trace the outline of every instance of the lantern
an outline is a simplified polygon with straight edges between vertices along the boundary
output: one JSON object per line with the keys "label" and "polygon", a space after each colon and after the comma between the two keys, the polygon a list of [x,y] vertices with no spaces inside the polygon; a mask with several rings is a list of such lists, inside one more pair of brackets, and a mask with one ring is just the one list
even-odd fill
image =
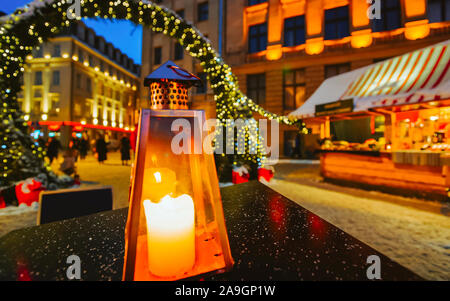
{"label": "lantern", "polygon": [[[141,109],[138,131],[138,139],[130,193],[128,217],[125,234],[125,255],[123,279],[128,281],[133,280],[176,280],[195,277],[214,272],[223,272],[231,268],[233,264],[224,219],[218,182],[213,155],[202,152],[203,138],[202,126],[206,117],[203,111],[186,109],[188,104],[187,88],[202,83],[198,78],[169,61],[160,67],[145,79],[144,84],[150,87],[150,97],[151,109]],[[177,142],[181,134],[186,138],[181,144]],[[184,127],[175,126],[178,122]]]}

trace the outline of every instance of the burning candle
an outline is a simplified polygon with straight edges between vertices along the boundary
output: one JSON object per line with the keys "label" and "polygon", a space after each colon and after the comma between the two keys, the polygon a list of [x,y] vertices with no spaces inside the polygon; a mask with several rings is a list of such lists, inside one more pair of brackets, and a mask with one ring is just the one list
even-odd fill
{"label": "burning candle", "polygon": [[189,195],[183,195],[177,198],[165,195],[158,204],[147,199],[143,202],[147,224],[148,262],[149,269],[152,274],[162,277],[170,277],[179,275],[189,271],[194,266],[195,260],[195,216],[194,203],[192,199]]}
{"label": "burning candle", "polygon": [[176,174],[173,170],[166,168],[148,168],[144,170],[144,181],[142,197],[143,200],[148,199],[155,201],[159,201],[165,196],[172,193],[176,193]]}

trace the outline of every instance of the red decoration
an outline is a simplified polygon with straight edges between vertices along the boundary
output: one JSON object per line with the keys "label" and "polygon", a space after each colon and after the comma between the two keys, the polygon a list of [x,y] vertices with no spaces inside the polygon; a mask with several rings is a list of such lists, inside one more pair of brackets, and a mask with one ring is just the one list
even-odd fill
{"label": "red decoration", "polygon": [[39,200],[39,196],[40,192],[45,190],[45,188],[43,187],[41,182],[37,181],[33,178],[31,178],[27,179],[27,180],[19,182],[15,187],[16,196],[19,205],[24,204],[25,204],[30,207],[33,202],[38,202]]}
{"label": "red decoration", "polygon": [[248,170],[244,167],[243,166],[239,167],[234,167],[232,173],[232,183],[235,184],[239,184],[248,182],[250,177]]}
{"label": "red decoration", "polygon": [[26,265],[22,263],[19,262],[17,266],[17,281],[30,281],[33,279],[31,279],[29,271]]}
{"label": "red decoration", "polygon": [[269,166],[270,167],[264,167],[258,168],[258,180],[260,181],[263,179],[268,182],[273,178],[274,174],[274,172],[273,167]]}
{"label": "red decoration", "polygon": [[3,196],[0,195],[0,209],[7,207],[6,206],[6,204],[4,200]]}

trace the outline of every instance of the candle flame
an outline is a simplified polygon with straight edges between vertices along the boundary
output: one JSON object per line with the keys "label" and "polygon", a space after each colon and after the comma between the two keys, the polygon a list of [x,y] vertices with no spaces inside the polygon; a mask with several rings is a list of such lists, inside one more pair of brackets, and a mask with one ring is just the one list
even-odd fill
{"label": "candle flame", "polygon": [[161,183],[161,176],[160,172],[155,172],[154,175],[155,179],[157,183]]}

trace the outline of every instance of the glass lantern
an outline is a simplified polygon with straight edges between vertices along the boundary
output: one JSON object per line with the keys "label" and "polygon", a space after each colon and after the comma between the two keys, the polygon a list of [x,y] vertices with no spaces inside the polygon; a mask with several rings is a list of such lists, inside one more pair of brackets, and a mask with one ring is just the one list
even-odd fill
{"label": "glass lantern", "polygon": [[[145,85],[150,86],[151,109],[141,110],[138,132],[138,138],[135,162],[132,175],[128,217],[125,235],[125,255],[123,280],[130,281],[168,281],[201,276],[208,273],[224,272],[232,267],[233,263],[224,219],[217,175],[213,155],[202,152],[203,138],[202,126],[205,120],[204,111],[180,109],[187,106],[187,88],[199,82],[198,78],[169,61],[146,78]],[[177,138],[181,133],[186,134],[181,144]],[[182,127],[173,125],[181,121]]]}

